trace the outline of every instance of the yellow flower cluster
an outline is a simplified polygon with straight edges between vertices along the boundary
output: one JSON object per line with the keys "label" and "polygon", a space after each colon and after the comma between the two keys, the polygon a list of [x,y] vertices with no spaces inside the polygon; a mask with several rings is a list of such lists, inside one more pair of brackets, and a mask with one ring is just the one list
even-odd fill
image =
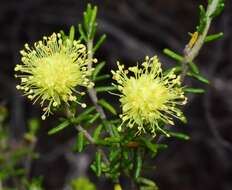
{"label": "yellow flower cluster", "polygon": [[[160,126],[161,123],[174,125],[173,118],[177,118],[184,121],[184,116],[182,112],[177,106],[186,104],[187,99],[184,95],[183,89],[181,86],[180,77],[175,74],[174,69],[165,75],[162,72],[161,65],[157,57],[150,58],[146,57],[145,62],[143,62],[141,67],[137,66],[131,67],[128,70],[124,69],[124,65],[120,65],[118,62],[118,71],[112,71],[113,79],[117,81],[117,87],[121,94],[119,95],[122,108],[122,113],[120,116],[122,119],[122,124],[119,128],[120,131],[124,123],[131,128],[133,127],[137,127],[138,133],[145,132],[150,132],[154,136],[156,135],[157,129],[165,133]],[[127,76],[131,73],[131,76]]]}
{"label": "yellow flower cluster", "polygon": [[21,84],[16,86],[17,89],[22,90],[29,99],[35,102],[40,101],[41,106],[44,107],[43,112],[42,119],[44,119],[51,113],[52,109],[59,106],[63,102],[68,103],[70,101],[74,101],[78,103],[83,107],[86,107],[86,105],[77,101],[77,94],[83,95],[84,93],[77,90],[76,86],[83,86],[89,88],[93,87],[95,85],[88,79],[92,72],[92,69],[88,69],[88,63],[91,61],[96,62],[96,60],[89,60],[87,51],[85,46],[78,41],[62,40],[61,35],[53,33],[50,37],[43,37],[43,40],[35,43],[31,49],[28,44],[25,44],[25,49],[20,51],[22,58],[22,63],[15,66],[15,71],[21,73],[16,75],[16,77],[21,79]]}

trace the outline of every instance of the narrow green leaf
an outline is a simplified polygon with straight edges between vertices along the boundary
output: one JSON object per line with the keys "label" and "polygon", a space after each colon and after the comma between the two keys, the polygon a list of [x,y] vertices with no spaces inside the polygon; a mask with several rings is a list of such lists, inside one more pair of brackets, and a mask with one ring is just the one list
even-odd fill
{"label": "narrow green leaf", "polygon": [[98,104],[105,108],[105,109],[109,111],[113,114],[116,115],[117,113],[114,107],[109,103],[105,100],[103,99],[102,99],[98,101]]}
{"label": "narrow green leaf", "polygon": [[66,120],[60,124],[56,127],[48,131],[48,134],[51,135],[52,135],[62,130],[70,125],[70,122],[67,120]]}
{"label": "narrow green leaf", "polygon": [[94,39],[96,34],[97,28],[97,24],[98,26],[97,22],[95,22],[92,32],[91,36],[92,34],[92,39]]}
{"label": "narrow green leaf", "polygon": [[140,176],[142,167],[142,156],[140,151],[139,148],[136,152],[135,163],[135,175],[134,176],[136,180],[139,176]]}
{"label": "narrow green leaf", "polygon": [[93,52],[96,52],[105,40],[106,39],[106,35],[104,33],[97,42],[93,49]]}
{"label": "narrow green leaf", "polygon": [[102,62],[98,64],[95,68],[92,75],[93,76],[93,80],[96,79],[97,75],[100,73],[104,66],[105,66],[106,62]]}
{"label": "narrow green leaf", "polygon": [[111,122],[109,123],[114,124],[121,124],[121,119],[114,119],[109,121]]}
{"label": "narrow green leaf", "polygon": [[154,187],[156,187],[157,189],[158,190],[156,183],[153,181],[149,179],[143,177],[139,177],[137,180],[138,183],[143,184],[150,187],[153,187],[153,190],[155,190]]}
{"label": "narrow green leaf", "polygon": [[69,34],[69,38],[72,42],[75,38],[75,27],[72,25],[70,28]]}
{"label": "narrow green leaf", "polygon": [[156,144],[158,151],[160,149],[164,149],[168,148],[168,145],[164,144]]}
{"label": "narrow green leaf", "polygon": [[199,6],[200,14],[199,25],[197,27],[197,31],[201,34],[204,30],[207,22],[207,18],[205,9],[203,5],[201,5]]}
{"label": "narrow green leaf", "polygon": [[142,137],[140,139],[148,149],[154,153],[157,153],[157,146],[156,145],[151,143],[150,140]]}
{"label": "narrow green leaf", "polygon": [[200,72],[198,67],[195,63],[191,62],[189,64],[190,68],[195,74],[199,74]]}
{"label": "narrow green leaf", "polygon": [[101,174],[101,154],[99,150],[96,152],[96,175],[99,177]]}
{"label": "narrow green leaf", "polygon": [[120,137],[120,135],[118,131],[118,129],[112,122],[111,125],[110,125],[113,132],[113,135],[117,137]]}
{"label": "narrow green leaf", "polygon": [[182,69],[181,66],[176,66],[171,68],[170,68],[164,71],[164,75],[166,75],[174,69],[175,74],[179,74],[180,73]]}
{"label": "narrow green leaf", "polygon": [[86,43],[87,41],[87,36],[86,36],[82,26],[80,23],[78,26],[78,30],[81,36],[84,40]]}
{"label": "narrow green leaf", "polygon": [[96,167],[95,163],[94,163],[90,165],[90,167],[93,171],[94,172],[96,173]]}
{"label": "narrow green leaf", "polygon": [[62,29],[59,33],[61,34],[61,37],[63,41],[66,41],[68,37],[66,35]]}
{"label": "narrow green leaf", "polygon": [[79,132],[77,138],[77,150],[78,152],[82,152],[83,151],[84,143],[84,133],[83,132]]}
{"label": "narrow green leaf", "polygon": [[140,186],[140,190],[158,190],[158,188],[151,187],[147,186]]}
{"label": "narrow green leaf", "polygon": [[187,93],[197,93],[195,94],[205,93],[205,90],[200,88],[186,88],[183,90]]}
{"label": "narrow green leaf", "polygon": [[89,116],[89,114],[90,114],[95,110],[96,110],[95,106],[92,106],[88,108],[79,115],[78,117],[74,118],[71,119],[71,123],[76,124],[80,123],[80,122],[86,118],[90,117]]}
{"label": "narrow green leaf", "polygon": [[100,116],[100,113],[96,113],[92,118],[93,119],[89,120],[90,125],[91,124],[95,122]]}
{"label": "narrow green leaf", "polygon": [[81,116],[87,115],[91,113],[95,110],[96,110],[95,106],[92,106],[88,108],[79,115],[78,117],[83,117]]}
{"label": "narrow green leaf", "polygon": [[196,78],[197,80],[203,83],[208,84],[210,83],[209,80],[202,76],[203,75],[192,73],[193,72],[188,72],[187,74],[188,76]]}
{"label": "narrow green leaf", "polygon": [[183,140],[188,140],[191,138],[187,135],[182,133],[173,132],[169,132],[169,135],[170,133],[171,137],[175,137]]}
{"label": "narrow green leaf", "polygon": [[109,156],[109,159],[111,162],[117,160],[118,157],[122,155],[119,154],[121,154],[121,150],[119,149],[111,149]]}
{"label": "narrow green leaf", "polygon": [[219,33],[211,35],[208,35],[205,39],[204,41],[205,43],[217,40],[223,37],[224,33],[222,32]]}
{"label": "narrow green leaf", "polygon": [[88,122],[90,122],[88,121],[92,119],[94,115],[92,114],[86,114],[88,115],[84,115],[80,117],[77,117],[70,119],[70,122],[76,125],[76,124],[80,124],[82,122],[86,122],[84,121]]}
{"label": "narrow green leaf", "polygon": [[96,82],[97,81],[106,80],[104,79],[108,79],[112,76],[108,74],[103,75],[99,76],[92,80]]}
{"label": "narrow green leaf", "polygon": [[182,56],[167,48],[166,47],[163,51],[164,55],[165,54],[176,61],[181,62],[183,60],[183,56]]}
{"label": "narrow green leaf", "polygon": [[29,129],[29,133],[35,135],[37,132],[40,126],[40,124],[38,120],[39,119],[32,118],[30,119],[29,119],[28,123]]}
{"label": "narrow green leaf", "polygon": [[95,143],[96,145],[109,146],[111,145],[111,143],[100,139],[98,139]]}
{"label": "narrow green leaf", "polygon": [[96,23],[97,10],[97,6],[96,7],[95,5],[91,11],[91,15],[88,25],[88,39],[93,39],[94,36],[93,35],[94,32],[93,32],[95,29],[96,25],[95,21]]}
{"label": "narrow green leaf", "polygon": [[85,31],[88,31],[90,16],[91,18],[91,13],[92,7],[91,9],[91,4],[88,4],[86,10],[83,15],[84,17],[84,25]]}
{"label": "narrow green leaf", "polygon": [[96,142],[98,140],[103,127],[103,125],[101,124],[97,126],[93,134],[93,138]]}
{"label": "narrow green leaf", "polygon": [[220,0],[218,3],[218,4],[215,11],[209,16],[212,18],[213,18],[221,14],[221,12],[224,10],[225,6],[225,2],[224,4],[225,0]]}
{"label": "narrow green leaf", "polygon": [[97,87],[95,88],[96,92],[103,92],[114,91],[118,89],[114,86],[99,86],[101,87]]}
{"label": "narrow green leaf", "polygon": [[[176,61],[181,62],[183,61],[183,56],[182,56],[171,50],[166,48],[166,49],[163,50],[163,52],[171,58]],[[196,73],[199,73],[199,70],[196,64],[192,62],[190,62],[189,65],[192,71]],[[180,66],[176,66],[178,70],[176,71],[181,71],[181,67]],[[169,69],[171,70],[174,68]]]}
{"label": "narrow green leaf", "polygon": [[104,142],[105,141],[108,143],[119,143],[121,141],[120,137],[108,137],[104,138]]}

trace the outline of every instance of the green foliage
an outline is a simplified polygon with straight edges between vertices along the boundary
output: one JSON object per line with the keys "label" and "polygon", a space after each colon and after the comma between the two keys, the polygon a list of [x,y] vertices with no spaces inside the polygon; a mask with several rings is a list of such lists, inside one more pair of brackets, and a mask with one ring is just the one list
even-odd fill
{"label": "green foliage", "polygon": [[225,0],[219,0],[218,4],[217,5],[216,10],[209,16],[213,18],[220,15],[224,9],[225,7]]}
{"label": "green foliage", "polygon": [[[104,98],[98,99],[98,94],[102,94],[117,90],[115,86],[108,81],[110,75],[104,72],[104,68],[108,64],[103,61],[95,66],[92,76],[92,80],[96,83],[94,89],[89,90],[89,94],[93,104],[89,106],[80,113],[75,108],[68,110],[68,117],[61,122],[58,126],[49,131],[50,135],[59,132],[69,126],[75,127],[78,131],[74,150],[81,153],[89,142],[96,146],[96,153],[91,168],[98,177],[104,175],[116,183],[119,183],[119,177],[123,174],[132,177],[134,181],[138,184],[141,190],[158,190],[157,185],[152,181],[143,177],[143,169],[146,165],[146,161],[145,157],[155,158],[161,150],[167,148],[167,145],[157,142],[158,138],[163,135],[167,137],[185,140],[189,140],[189,136],[180,132],[176,132],[166,129],[165,125],[161,123],[157,127],[156,137],[146,134],[137,134],[137,132],[133,127],[129,128],[125,127],[121,120],[117,114],[118,107],[114,105],[109,101]],[[199,23],[195,32],[191,35],[191,39],[187,47],[190,49],[182,55],[167,48],[163,50],[164,54],[171,58],[175,64],[171,68],[164,72],[165,75],[174,70],[175,75],[185,75],[202,83],[208,85],[209,81],[203,76],[198,66],[192,58],[189,62],[188,51],[195,47],[196,42],[200,44],[199,39],[204,41],[202,43],[210,42],[221,38],[224,35],[221,33],[205,36],[212,18],[218,15],[224,7],[224,0],[219,0],[215,10],[213,10],[214,0],[209,0],[207,9],[202,5],[199,6]],[[101,35],[95,43],[97,28],[97,16],[98,8],[89,4],[83,16],[83,23],[78,25],[79,39],[86,44],[91,57],[98,50],[106,39],[106,35]],[[76,180],[72,181],[72,189],[92,190],[96,188],[86,178],[81,178]],[[186,93],[197,94],[206,92],[203,88],[185,87],[184,90]],[[61,30],[62,38],[66,39],[75,40],[75,27],[71,26],[68,36]],[[184,74],[183,66],[187,61],[187,72]],[[188,122],[184,116],[182,118],[183,122]],[[122,128],[122,131],[117,129]]]}
{"label": "green foliage", "polygon": [[[74,145],[74,151],[79,153],[84,151],[87,144],[93,144],[96,149],[96,153],[91,164],[91,168],[95,173],[99,177],[103,175],[111,179],[114,183],[119,184],[119,178],[123,174],[129,177],[138,185],[140,190],[158,190],[157,185],[152,180],[145,178],[143,170],[146,166],[146,158],[155,158],[161,150],[167,148],[167,145],[162,143],[157,140],[162,136],[184,140],[189,140],[189,136],[180,132],[175,132],[166,128],[166,123],[157,121],[157,125],[153,126],[156,131],[154,134],[146,134],[141,130],[139,134],[137,130],[131,125],[126,124],[122,117],[119,116],[117,110],[120,108],[104,98],[98,98],[98,96],[118,89],[108,80],[112,76],[104,72],[104,68],[108,65],[103,60],[95,66],[91,79],[95,82],[95,88],[87,90],[92,103],[82,110],[77,109],[78,102],[74,102],[70,107],[65,110],[67,117],[59,120],[59,124],[48,132],[49,136],[55,134],[69,127],[78,131],[76,134],[76,141]],[[164,76],[171,73],[173,77],[179,76],[183,77],[187,76],[200,82],[207,86],[209,82],[202,74],[195,59],[199,51],[193,56],[191,50],[194,50],[196,43],[199,50],[204,43],[214,41],[220,39],[224,33],[220,33],[206,36],[212,19],[220,14],[224,7],[224,0],[208,0],[208,6],[206,9],[203,5],[199,5],[200,19],[195,33],[191,34],[191,39],[182,55],[167,48],[162,52],[174,61],[173,66],[164,72]],[[25,181],[26,169],[17,166],[27,158],[33,158],[33,149],[26,147],[20,147],[20,149],[13,150],[9,143],[8,132],[3,125],[7,116],[7,110],[0,106],[0,181],[4,181],[13,177]],[[83,15],[83,22],[76,27],[72,25],[67,35],[64,31],[60,31],[61,37],[66,43],[75,41],[77,30],[79,40],[85,44],[88,50],[88,57],[93,58],[94,54],[101,46],[106,38],[105,34],[99,36],[96,41],[97,29],[97,14],[98,10],[97,6],[92,6],[88,4],[87,8]],[[39,130],[40,124],[37,119],[31,119],[28,123],[28,130],[24,137],[31,145],[35,145],[37,139],[36,136]],[[73,190],[96,190],[95,186],[86,178],[79,178],[72,181],[71,184]],[[33,179],[35,180],[23,182],[27,189],[32,190],[42,190],[42,179]],[[187,93],[196,94],[204,93],[205,89],[186,86],[183,90]],[[180,115],[182,121],[186,124],[187,120],[184,116]],[[116,185],[117,189],[121,189],[120,185]],[[87,67],[93,67],[90,62]],[[188,66],[185,72],[185,64]],[[8,156],[1,156],[7,153]],[[179,83],[174,84],[179,87]],[[145,127],[149,127],[147,123]]]}
{"label": "green foliage", "polygon": [[181,62],[183,61],[183,56],[182,56],[167,48],[166,47],[163,51],[163,53],[170,57],[171,58],[176,61]]}
{"label": "green foliage", "polygon": [[146,178],[140,177],[137,181],[140,185],[140,190],[158,190],[158,188],[156,184],[156,183],[151,180]]}
{"label": "green foliage", "polygon": [[40,176],[39,178],[35,178],[31,180],[31,182],[26,181],[25,183],[26,183],[27,190],[43,190],[42,185],[42,179]]}
{"label": "green foliage", "polygon": [[200,5],[199,8],[200,15],[199,18],[200,16],[199,21],[199,25],[197,27],[197,32],[201,33],[200,34],[204,31],[207,21],[207,15],[205,9],[203,5]]}
{"label": "green foliage", "polygon": [[39,120],[34,118],[30,119],[29,118],[28,125],[28,131],[24,134],[24,138],[30,142],[32,142],[36,141],[36,136],[38,132],[40,125]]}
{"label": "green foliage", "polygon": [[106,92],[115,91],[118,89],[114,86],[99,86],[95,88],[97,90],[95,91],[99,93],[100,92]]}
{"label": "green foliage", "polygon": [[136,151],[135,156],[135,158],[134,171],[135,169],[134,176],[136,180],[141,174],[142,166],[142,157],[141,150],[139,147]]}
{"label": "green foliage", "polygon": [[170,132],[168,133],[172,136],[170,137],[175,137],[182,140],[188,140],[191,138],[187,135],[182,133],[176,132]]}
{"label": "green foliage", "polygon": [[224,33],[222,32],[219,33],[210,35],[209,35],[205,38],[204,42],[206,43],[207,42],[211,42],[219,39],[223,37]]}
{"label": "green foliage", "polygon": [[[196,79],[200,82],[207,84],[209,84],[209,81],[201,74],[199,69],[197,65],[195,63],[191,62],[188,63],[190,70],[187,74],[187,75]],[[184,57],[171,50],[166,48],[163,52],[169,57],[174,60],[177,61],[177,66],[175,70],[176,72],[176,74],[181,73],[181,69],[180,65],[184,58]],[[172,69],[175,68],[174,66]]]}
{"label": "green foliage", "polygon": [[[94,40],[96,34],[97,26],[98,25],[96,21],[97,14],[98,10],[97,6],[93,6],[93,8],[90,3],[89,5],[88,3],[87,8],[83,15],[83,25],[81,24],[78,25],[78,29],[81,37],[80,39],[82,39],[87,43]],[[104,34],[101,36],[100,36],[92,50],[94,52],[96,52],[106,39],[106,35]]]}
{"label": "green foliage", "polygon": [[110,103],[103,99],[102,99],[98,101],[99,106],[100,105],[113,114],[116,115],[117,113],[115,109]]}
{"label": "green foliage", "polygon": [[70,122],[67,120],[66,120],[61,123],[56,127],[52,129],[47,133],[50,135],[52,135],[62,130],[70,125]]}
{"label": "green foliage", "polygon": [[107,63],[103,61],[103,62],[100,63],[96,66],[92,75],[93,80],[95,80],[98,75],[102,70],[103,68],[106,64]]}
{"label": "green foliage", "polygon": [[[15,147],[15,145],[11,140],[9,132],[7,129],[8,126],[6,121],[8,113],[7,109],[0,105],[0,182],[1,186],[4,190],[11,189],[15,189],[15,185],[16,184],[24,189],[33,190],[42,190],[42,178],[35,178],[31,180],[28,179],[27,176],[28,175],[27,170],[22,166],[31,159],[35,159],[37,156],[33,149],[33,146],[36,142],[37,138],[37,134],[40,127],[40,124],[38,120],[33,118],[33,119],[28,120],[28,131],[24,135],[24,139],[19,143]],[[13,180],[15,184],[8,185],[7,185],[6,181]]]}
{"label": "green foliage", "polygon": [[72,42],[75,38],[75,27],[73,26],[70,27],[69,36],[69,38]]}
{"label": "green foliage", "polygon": [[96,190],[96,189],[95,185],[91,182],[90,182],[88,178],[82,177],[75,179],[71,181],[72,190]]}
{"label": "green foliage", "polygon": [[103,43],[105,41],[106,37],[106,36],[104,33],[99,39],[93,49],[93,52],[96,52]]}
{"label": "green foliage", "polygon": [[79,132],[77,138],[76,149],[78,152],[82,152],[82,151],[84,147],[84,139],[85,141],[84,133],[83,132]]}
{"label": "green foliage", "polygon": [[193,72],[188,72],[187,75],[194,78],[203,83],[208,84],[209,84],[209,83],[208,79],[207,79],[199,73],[197,74]]}
{"label": "green foliage", "polygon": [[191,93],[196,94],[194,93],[198,94],[205,93],[205,90],[200,88],[186,88],[183,90],[187,93]]}
{"label": "green foliage", "polygon": [[[69,121],[71,125],[80,125],[86,130],[90,127],[95,129],[86,136],[83,132],[79,132],[77,136],[77,141],[75,145],[75,150],[79,152],[83,152],[87,141],[96,145],[97,150],[91,168],[96,174],[98,176],[104,175],[112,179],[115,183],[119,183],[119,178],[123,173],[134,178],[132,179],[140,186],[140,190],[157,190],[158,188],[156,184],[152,181],[143,177],[143,169],[146,165],[144,158],[144,156],[153,158],[157,156],[159,152],[167,147],[167,145],[161,143],[159,144],[154,136],[144,135],[137,135],[136,129],[123,129],[123,132],[118,131],[118,127],[122,127],[122,121],[118,118],[115,106],[104,98],[101,98],[96,101],[94,105],[87,108],[81,113],[73,113],[71,118],[69,117],[65,123]],[[97,26],[96,20],[97,12],[97,7],[89,5],[84,13],[83,24],[78,24],[78,30],[80,35],[80,39],[84,41],[89,48],[88,44],[94,42]],[[103,73],[104,67],[108,64],[103,61],[96,65],[91,79],[95,82],[95,90],[96,94],[101,93],[107,93],[116,90],[115,86],[107,85],[107,80],[111,75]],[[178,75],[182,73],[182,65],[185,60],[185,56],[166,48],[163,53],[176,62],[176,64],[171,68],[164,72],[165,75],[174,69],[175,74]],[[209,82],[202,74],[198,66],[191,60],[188,64],[189,69],[186,75],[204,84],[209,84]],[[189,136],[180,132],[168,131],[163,124],[157,127],[157,137],[164,135],[171,138],[176,138],[182,140],[189,140]],[[201,4],[200,9],[200,19],[199,24],[197,27],[197,32],[201,35],[205,29],[208,22],[209,16],[207,11]],[[185,87],[184,90],[187,93],[203,93],[204,89],[189,87]],[[102,35],[92,49],[92,53],[99,49],[105,39],[105,35]],[[213,41],[218,39],[223,35],[220,33],[218,34],[208,36],[203,40],[207,42]],[[108,118],[99,111],[100,107],[104,113],[106,111]],[[186,118],[183,115],[182,119],[185,123],[187,122]],[[64,128],[58,126],[58,131],[55,127],[53,130],[58,132],[60,128]],[[104,149],[100,149],[103,147],[108,150],[105,154]],[[100,85],[98,85],[97,81],[101,81]],[[193,40],[192,45],[196,42]],[[101,86],[104,82],[105,86]]]}

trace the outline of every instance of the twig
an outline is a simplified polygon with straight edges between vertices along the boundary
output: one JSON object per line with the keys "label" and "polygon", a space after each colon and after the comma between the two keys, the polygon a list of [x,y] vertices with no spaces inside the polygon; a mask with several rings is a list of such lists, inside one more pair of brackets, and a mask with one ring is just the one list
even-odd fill
{"label": "twig", "polygon": [[[78,131],[83,133],[86,138],[91,144],[96,146],[96,143],[92,136],[88,133],[89,132],[82,127],[83,126],[77,125],[79,126],[75,126],[75,129]],[[103,160],[107,163],[105,164],[109,164],[109,161],[104,151],[102,151],[104,150],[98,147],[97,150],[98,148],[98,150],[101,154],[103,158]]]}
{"label": "twig", "polygon": [[[102,120],[106,119],[106,116],[102,107],[98,105],[98,99],[96,91],[94,88],[90,88],[89,90],[88,88],[88,93],[91,99],[91,100],[96,108],[96,109],[100,114],[100,116]],[[88,54],[88,56],[89,60],[92,60],[93,56],[93,50],[92,52],[93,46],[93,41],[91,40],[89,40],[87,44]],[[88,69],[91,70],[92,68],[92,61],[91,61],[88,64]]]}
{"label": "twig", "polygon": [[83,127],[79,125],[75,127],[78,131],[83,133],[86,138],[91,144],[95,144],[95,141],[92,137],[88,132],[88,131],[83,128]]}
{"label": "twig", "polygon": [[[189,68],[188,65],[188,63],[193,62],[193,61],[198,55],[203,45],[211,24],[212,19],[211,15],[213,14],[216,9],[219,2],[219,0],[214,0],[208,5],[207,9],[206,14],[207,19],[206,24],[203,31],[198,37],[192,48],[189,43],[185,46],[184,53],[184,58],[182,62],[182,67],[181,80],[183,84],[184,80]],[[163,138],[163,136],[157,136],[157,142],[160,142]]]}
{"label": "twig", "polygon": [[[88,141],[93,145],[97,146],[96,143],[96,142],[89,132],[82,127],[83,126],[77,125],[79,126],[75,126],[75,129],[80,132],[82,132]],[[102,149],[98,147],[97,149],[102,155],[104,161],[108,164],[109,164],[109,161],[105,153]],[[66,113],[67,117],[72,117],[72,115],[67,107],[66,108]]]}
{"label": "twig", "polygon": [[192,62],[198,55],[203,45],[211,24],[212,19],[214,19],[211,16],[215,11],[219,2],[219,0],[212,0],[212,2],[208,5],[206,13],[206,23],[203,32],[200,34],[193,47],[189,47],[189,44],[187,44],[184,50],[184,58],[182,62],[182,71],[181,78],[182,82],[183,82],[188,71],[188,63]]}
{"label": "twig", "polygon": [[[90,88],[89,90],[88,88],[88,93],[91,100],[96,108],[97,112],[100,114],[100,118],[104,121],[106,119],[106,115],[103,109],[98,103],[98,99],[97,94],[95,88]],[[93,58],[93,41],[91,40],[89,40],[87,44],[88,53],[88,57],[89,59],[90,60],[94,59]],[[92,68],[92,61],[90,61],[89,62],[88,65],[88,69],[91,70]],[[108,129],[111,136],[113,136],[113,132],[110,126]]]}

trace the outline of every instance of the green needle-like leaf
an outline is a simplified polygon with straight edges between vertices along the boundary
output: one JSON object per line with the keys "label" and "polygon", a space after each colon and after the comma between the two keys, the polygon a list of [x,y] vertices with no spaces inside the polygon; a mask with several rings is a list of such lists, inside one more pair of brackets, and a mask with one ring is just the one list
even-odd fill
{"label": "green needle-like leaf", "polygon": [[194,93],[198,94],[205,93],[205,90],[200,88],[186,88],[183,90],[187,93]]}
{"label": "green needle-like leaf", "polygon": [[105,66],[106,62],[102,62],[100,63],[96,66],[92,75],[93,76],[93,80],[96,79],[96,78],[103,68]]}
{"label": "green needle-like leaf", "polygon": [[63,122],[56,127],[52,129],[49,131],[48,132],[49,135],[52,135],[62,130],[70,125],[70,122],[67,120]]}
{"label": "green needle-like leaf", "polygon": [[209,42],[217,40],[223,37],[224,33],[222,32],[219,33],[211,35],[209,35],[206,37],[204,42],[206,43]]}
{"label": "green needle-like leaf", "polygon": [[105,100],[103,99],[102,99],[98,101],[99,106],[100,105],[109,111],[113,114],[116,115],[117,113],[114,107],[109,103]]}
{"label": "green needle-like leaf", "polygon": [[82,152],[84,145],[84,133],[83,132],[79,132],[77,138],[77,145],[76,143],[77,150],[78,152]]}
{"label": "green needle-like leaf", "polygon": [[99,150],[96,152],[96,175],[99,177],[101,174],[101,154]]}
{"label": "green needle-like leaf", "polygon": [[97,42],[93,49],[93,52],[96,52],[103,43],[105,41],[106,37],[105,33],[104,36],[103,34]]}
{"label": "green needle-like leaf", "polygon": [[69,38],[72,42],[75,38],[75,27],[72,25],[70,28],[69,34]]}

